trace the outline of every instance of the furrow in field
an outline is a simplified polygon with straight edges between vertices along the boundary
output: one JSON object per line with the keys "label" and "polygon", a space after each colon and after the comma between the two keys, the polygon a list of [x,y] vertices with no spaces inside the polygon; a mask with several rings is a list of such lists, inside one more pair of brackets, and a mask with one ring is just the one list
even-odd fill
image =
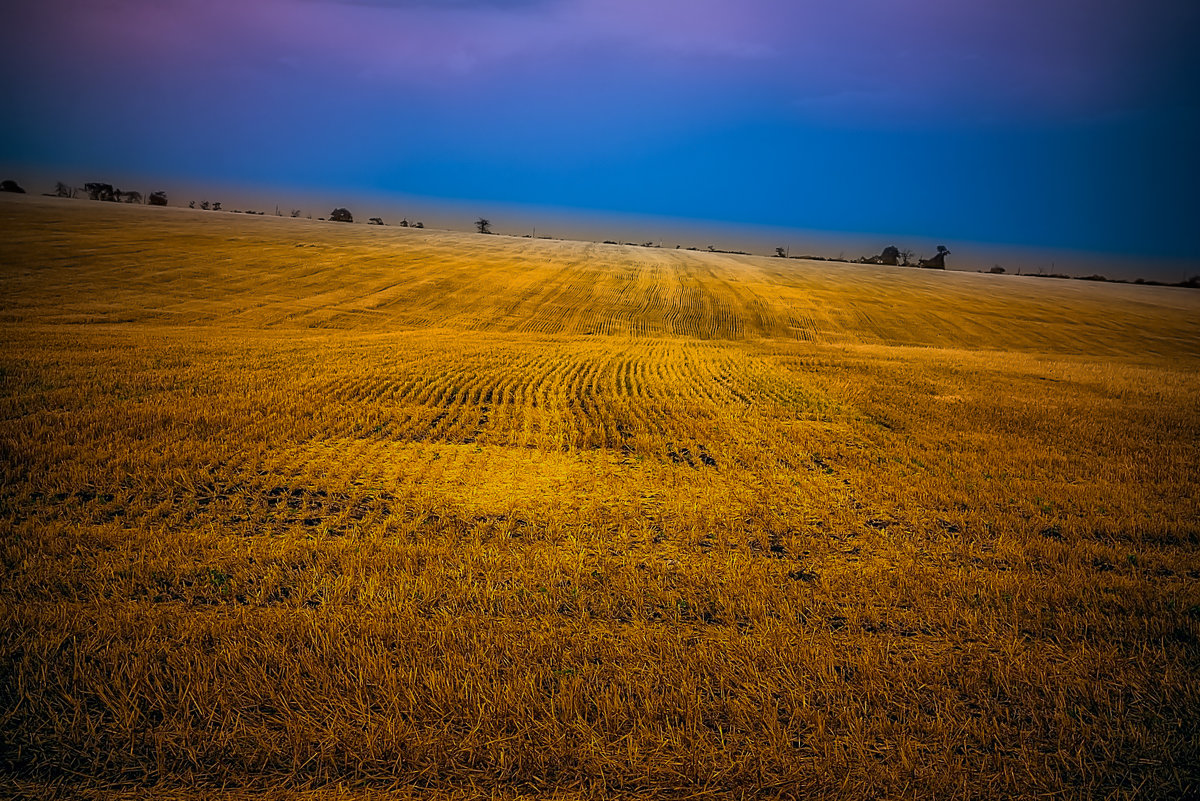
{"label": "furrow in field", "polygon": [[623,349],[609,354],[593,375],[590,391],[595,400],[603,447],[620,450],[624,444],[625,435],[624,416],[618,406],[617,377],[623,357]]}
{"label": "furrow in field", "polygon": [[583,296],[587,283],[587,269],[581,269],[577,262],[568,262],[561,267],[544,284],[541,290],[532,300],[532,307],[524,309],[524,318],[518,320],[512,330],[546,334],[556,334],[563,331],[570,313],[582,306]]}
{"label": "furrow in field", "polygon": [[571,392],[587,369],[587,361],[577,357],[569,362],[569,366],[564,369],[559,378],[553,385],[549,400],[552,405],[548,409],[554,430],[552,440],[554,449],[566,451],[572,450],[576,444],[577,419],[577,402]]}
{"label": "furrow in field", "polygon": [[651,439],[657,436],[663,427],[663,411],[661,405],[651,402],[646,392],[646,377],[645,364],[650,352],[643,342],[639,348],[641,355],[625,362],[623,383],[627,382],[631,390],[629,394],[622,398],[623,407],[630,422],[630,439],[640,433],[643,437]]}
{"label": "furrow in field", "polygon": [[712,354],[705,348],[691,347],[686,361],[689,366],[689,386],[699,402],[709,404],[715,408],[719,408],[729,399],[716,393],[714,382],[716,375],[712,365]]}

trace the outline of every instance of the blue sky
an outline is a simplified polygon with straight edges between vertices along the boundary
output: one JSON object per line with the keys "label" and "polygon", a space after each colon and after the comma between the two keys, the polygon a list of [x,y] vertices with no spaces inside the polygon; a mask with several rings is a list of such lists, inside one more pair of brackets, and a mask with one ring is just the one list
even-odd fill
{"label": "blue sky", "polygon": [[1150,258],[1194,259],[1199,202],[1199,3],[1162,0],[1133,3],[1108,0],[948,0],[808,2],[801,0],[442,0],[261,0],[251,3],[228,0],[45,0],[6,8],[10,40],[0,59],[5,124],[0,132],[0,162],[9,170],[131,183],[126,175],[192,184],[294,188],[341,197],[422,197],[591,212],[601,226],[608,212],[876,235],[900,242],[969,241],[1032,249],[1075,249]]}

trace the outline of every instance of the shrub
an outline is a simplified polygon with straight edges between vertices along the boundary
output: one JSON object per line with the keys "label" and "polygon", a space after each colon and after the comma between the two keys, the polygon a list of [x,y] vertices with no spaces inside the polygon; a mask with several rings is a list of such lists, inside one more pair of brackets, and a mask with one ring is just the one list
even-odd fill
{"label": "shrub", "polygon": [[84,185],[84,190],[88,195],[91,200],[106,201],[116,201],[116,194],[117,190],[110,184],[95,182],[89,182]]}

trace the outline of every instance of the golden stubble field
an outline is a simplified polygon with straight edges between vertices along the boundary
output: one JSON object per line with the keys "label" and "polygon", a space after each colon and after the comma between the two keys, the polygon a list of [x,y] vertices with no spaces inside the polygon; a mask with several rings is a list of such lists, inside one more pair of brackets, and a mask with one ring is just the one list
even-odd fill
{"label": "golden stubble field", "polygon": [[1200,793],[1200,292],[785,260],[31,198],[3,198],[0,214],[0,792],[24,796],[349,798],[420,795],[906,797],[1181,797]]}

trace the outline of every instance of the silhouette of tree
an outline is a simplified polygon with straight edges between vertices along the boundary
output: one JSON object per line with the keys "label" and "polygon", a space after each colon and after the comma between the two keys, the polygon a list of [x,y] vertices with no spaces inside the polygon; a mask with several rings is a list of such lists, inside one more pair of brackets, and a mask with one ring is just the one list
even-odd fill
{"label": "silhouette of tree", "polygon": [[220,211],[222,206],[221,202],[214,202],[212,205],[212,210],[216,211]]}
{"label": "silhouette of tree", "polygon": [[373,225],[378,225],[382,226],[384,223],[380,217],[373,217],[368,219],[368,224]]}
{"label": "silhouette of tree", "polygon": [[331,213],[328,220],[335,221],[353,223],[353,218],[351,212],[344,208],[335,208]]}
{"label": "silhouette of tree", "polygon": [[786,258],[786,251],[784,247],[775,247],[776,257],[782,258]]}
{"label": "silhouette of tree", "polygon": [[210,208],[210,203],[206,200],[205,200],[200,203],[200,208],[204,210],[209,210]]}
{"label": "silhouette of tree", "polygon": [[84,184],[84,190],[88,195],[91,200],[106,201],[116,201],[117,190],[110,184],[94,182],[90,182]]}
{"label": "silhouette of tree", "polygon": [[294,218],[299,218],[301,214],[301,210],[299,209],[295,209],[291,210],[291,217]]}
{"label": "silhouette of tree", "polygon": [[479,218],[475,221],[475,225],[479,233],[484,234],[488,234],[492,233],[490,229],[491,221],[485,218]]}
{"label": "silhouette of tree", "polygon": [[126,203],[141,203],[143,198],[141,193],[135,190],[133,191],[122,191],[118,190],[116,194],[117,194],[119,200]]}
{"label": "silhouette of tree", "polygon": [[1004,274],[1007,270],[998,264],[996,264],[989,269],[989,273],[994,274]]}
{"label": "silhouette of tree", "polygon": [[151,193],[148,197],[147,201],[149,205],[156,206],[164,206],[168,205],[167,197],[164,191],[157,191]]}
{"label": "silhouette of tree", "polygon": [[424,229],[424,225],[422,221],[418,221],[413,224],[413,227],[420,229]]}
{"label": "silhouette of tree", "polygon": [[945,257],[950,255],[950,251],[943,245],[938,245],[936,255],[930,259],[920,259],[917,266],[924,268],[939,269],[945,269]]}
{"label": "silhouette of tree", "polygon": [[15,181],[10,179],[6,179],[0,182],[0,191],[14,193],[19,193],[23,194],[27,192]]}
{"label": "silhouette of tree", "polygon": [[901,266],[909,266],[910,260],[914,254],[914,251],[910,249],[901,249],[898,254],[901,260]]}
{"label": "silhouette of tree", "polygon": [[195,209],[196,207],[196,203],[193,199],[192,201],[189,201],[188,208],[191,209]]}
{"label": "silhouette of tree", "polygon": [[63,182],[59,181],[55,185],[54,195],[58,197],[67,198],[74,197],[75,191],[74,189]]}

